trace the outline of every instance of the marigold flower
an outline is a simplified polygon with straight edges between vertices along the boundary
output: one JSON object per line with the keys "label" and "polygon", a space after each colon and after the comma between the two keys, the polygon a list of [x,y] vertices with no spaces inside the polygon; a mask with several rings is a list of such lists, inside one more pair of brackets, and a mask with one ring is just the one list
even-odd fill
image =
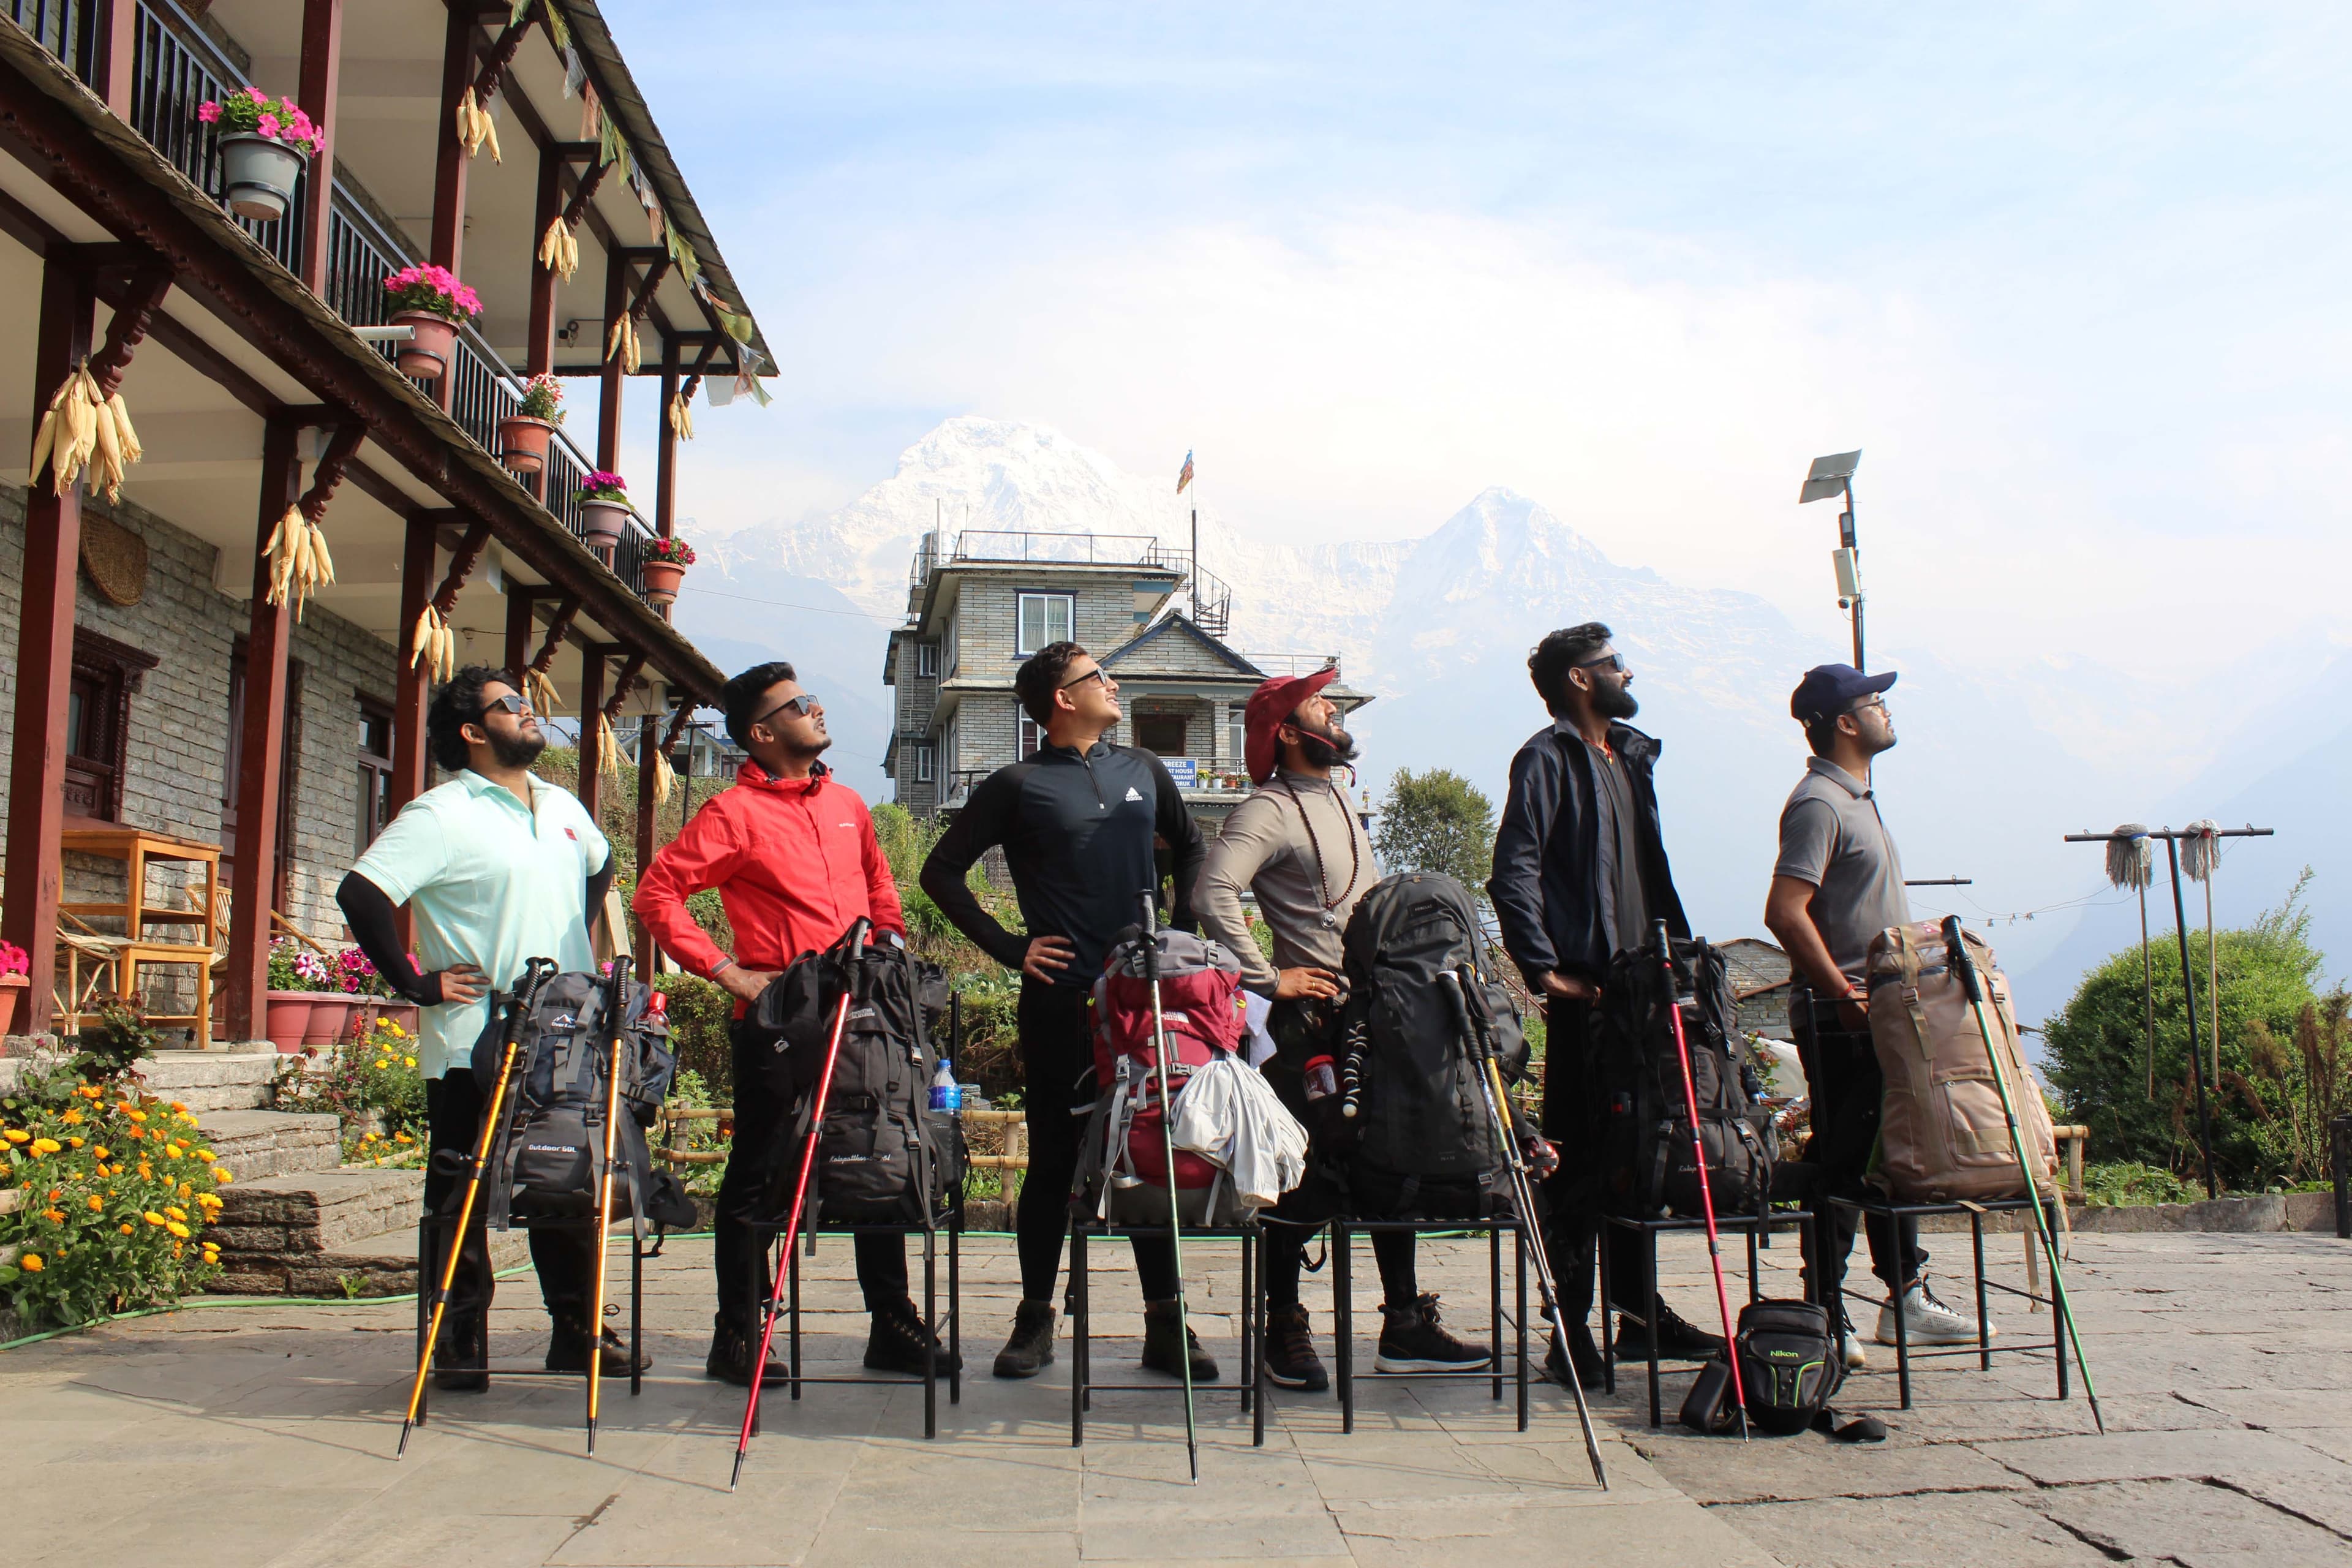
{"label": "marigold flower", "polygon": [[212,1163],[215,1158],[215,1152],[207,1149],[199,1149],[194,1152],[196,1159],[205,1163]]}
{"label": "marigold flower", "polygon": [[38,1253],[24,1253],[19,1258],[18,1265],[25,1272],[37,1273],[43,1270],[46,1263]]}
{"label": "marigold flower", "polygon": [[52,1208],[45,1211],[45,1217],[52,1224],[62,1223],[66,1217],[65,1212],[58,1209]]}
{"label": "marigold flower", "polygon": [[217,1210],[225,1206],[223,1200],[209,1193],[202,1193],[195,1195],[194,1201],[206,1211]]}
{"label": "marigold flower", "polygon": [[137,1166],[138,1173],[142,1180],[152,1180],[154,1173],[152,1164],[142,1160]]}
{"label": "marigold flower", "polygon": [[161,1227],[168,1223],[163,1215],[151,1210],[143,1212],[142,1217],[149,1225]]}
{"label": "marigold flower", "polygon": [[62,1189],[53,1187],[47,1193],[47,1201],[54,1203],[63,1196]]}
{"label": "marigold flower", "polygon": [[405,1144],[415,1142],[413,1137],[405,1131],[395,1133],[396,1142]]}
{"label": "marigold flower", "polygon": [[121,1234],[127,1237],[134,1234],[135,1227],[128,1223],[123,1223],[118,1227]]}
{"label": "marigold flower", "polygon": [[86,1140],[79,1136],[68,1136],[65,1141],[68,1146],[79,1149],[84,1146]]}
{"label": "marigold flower", "polygon": [[93,1151],[93,1154],[96,1159],[102,1161],[110,1158],[111,1152],[108,1147],[102,1145],[96,1147]]}
{"label": "marigold flower", "polygon": [[83,1120],[82,1114],[79,1108],[70,1108],[62,1114],[60,1121],[66,1124],[79,1124]]}
{"label": "marigold flower", "polygon": [[142,1141],[145,1135],[139,1128],[133,1127],[125,1130],[125,1134],[131,1141]]}
{"label": "marigold flower", "polygon": [[184,1102],[171,1102],[169,1108],[173,1112],[185,1114],[188,1109]]}
{"label": "marigold flower", "polygon": [[404,1067],[414,1068],[418,1065],[415,1058],[412,1057],[404,1057],[403,1059]]}
{"label": "marigold flower", "polygon": [[184,1200],[194,1197],[194,1189],[191,1184],[185,1183],[181,1183],[177,1189],[177,1195]]}
{"label": "marigold flower", "polygon": [[184,1222],[188,1215],[184,1211],[176,1206],[167,1206],[164,1212],[172,1220]]}
{"label": "marigold flower", "polygon": [[86,1199],[86,1207],[92,1212],[100,1212],[103,1208],[104,1201],[102,1197],[97,1194],[92,1194]]}
{"label": "marigold flower", "polygon": [[387,1021],[383,1026],[390,1034],[398,1038],[407,1038],[407,1034],[404,1027],[396,1022]]}
{"label": "marigold flower", "polygon": [[130,1120],[136,1123],[143,1123],[147,1118],[145,1112],[138,1110],[125,1108]]}
{"label": "marigold flower", "polygon": [[164,1227],[168,1233],[182,1240],[189,1239],[193,1234],[185,1224],[176,1221],[167,1222]]}
{"label": "marigold flower", "polygon": [[77,1088],[76,1094],[92,1100],[96,1100],[101,1098],[102,1091],[93,1085],[84,1085]]}
{"label": "marigold flower", "polygon": [[35,1138],[29,1147],[31,1152],[37,1156],[43,1156],[57,1152],[63,1147],[58,1141],[45,1138]]}
{"label": "marigold flower", "polygon": [[175,1258],[179,1258],[184,1254],[184,1244],[178,1241],[173,1241],[172,1249],[173,1255]]}
{"label": "marigold flower", "polygon": [[17,1129],[7,1129],[0,1137],[5,1137],[7,1142],[20,1144],[28,1141],[31,1134]]}
{"label": "marigold flower", "polygon": [[213,1167],[212,1173],[215,1182],[220,1184],[228,1184],[233,1179],[233,1174],[226,1167],[216,1165]]}

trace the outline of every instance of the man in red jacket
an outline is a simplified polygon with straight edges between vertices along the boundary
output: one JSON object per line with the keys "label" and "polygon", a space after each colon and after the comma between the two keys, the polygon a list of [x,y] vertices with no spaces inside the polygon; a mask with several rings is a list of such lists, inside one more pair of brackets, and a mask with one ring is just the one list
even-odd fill
{"label": "man in red jacket", "polygon": [[[719,1309],[707,1373],[748,1386],[759,1337],[759,1312],[772,1289],[766,1251],[753,1232],[770,1161],[783,1137],[793,1104],[768,1091],[750,1061],[747,1012],[761,993],[797,955],[831,946],[857,918],[870,919],[877,935],[905,936],[900,900],[863,799],[830,775],[819,757],[830,743],[820,702],[798,685],[791,664],[773,661],[730,679],[721,695],[729,734],[748,754],[734,785],[710,799],[656,856],[640,880],[633,908],[655,941],[688,971],[717,983],[734,996],[735,1150],[719,1189],[714,1228]],[[921,1374],[928,1342],[944,1373],[952,1359],[933,1339],[909,1299],[903,1239],[885,1234],[861,1233],[856,1237],[856,1272],[873,1321],[864,1363],[871,1369]],[[735,953],[722,953],[685,908],[690,895],[716,888],[733,930]],[[785,1368],[772,1360],[762,1372],[770,1383],[785,1378]]]}

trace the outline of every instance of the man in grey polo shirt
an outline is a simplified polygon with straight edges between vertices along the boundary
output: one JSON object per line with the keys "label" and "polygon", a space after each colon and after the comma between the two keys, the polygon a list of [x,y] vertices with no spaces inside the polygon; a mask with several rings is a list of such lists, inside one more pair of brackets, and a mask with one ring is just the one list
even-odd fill
{"label": "man in grey polo shirt", "polygon": [[[1871,942],[1881,930],[1911,921],[1898,851],[1880,815],[1871,782],[1873,759],[1896,743],[1884,693],[1896,682],[1895,673],[1866,675],[1848,665],[1825,665],[1808,671],[1792,696],[1791,709],[1813,752],[1780,815],[1779,853],[1764,919],[1795,966],[1789,1014],[1811,1096],[1811,1131],[1804,1157],[1821,1172],[1823,1196],[1864,1196],[1863,1179],[1877,1136],[1884,1083],[1867,1023],[1866,962]],[[1975,1325],[1939,1302],[1928,1289],[1916,1222],[1873,1219],[1867,1225],[1874,1270],[1889,1289],[1874,1336],[1883,1343],[1895,1343],[1895,1310],[1904,1311],[1911,1344],[1973,1342]],[[1815,1299],[1843,1310],[1840,1292],[1855,1226],[1852,1210],[1828,1208],[1826,1256],[1807,1258]],[[1848,1334],[1846,1358],[1853,1367],[1864,1362],[1859,1340]]]}

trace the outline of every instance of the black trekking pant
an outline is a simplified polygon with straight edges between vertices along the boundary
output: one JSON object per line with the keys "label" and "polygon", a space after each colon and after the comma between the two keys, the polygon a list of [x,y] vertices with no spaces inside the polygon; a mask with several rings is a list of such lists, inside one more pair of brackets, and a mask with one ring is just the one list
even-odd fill
{"label": "black trekking pant", "polygon": [[[1267,1026],[1276,1052],[1262,1065],[1262,1074],[1287,1110],[1314,1136],[1322,1121],[1307,1100],[1304,1064],[1316,1056],[1340,1057],[1338,1005],[1323,1001],[1277,1001],[1271,1005]],[[1293,1219],[1285,1212],[1307,1205],[1305,1187],[1288,1193],[1261,1218],[1265,1229],[1265,1269],[1267,1306],[1277,1310],[1298,1306],[1307,1243],[1321,1224]],[[1418,1297],[1414,1236],[1408,1232],[1372,1232],[1371,1247],[1389,1306],[1405,1307]]]}
{"label": "black trekking pant", "polygon": [[[766,1241],[751,1227],[761,1220],[782,1222],[789,1213],[763,1214],[765,1191],[775,1163],[792,1154],[790,1131],[796,1104],[772,1092],[762,1083],[747,1046],[751,1031],[740,1018],[730,1027],[735,1085],[735,1126],[730,1154],[715,1206],[714,1249],[719,1315],[747,1329],[754,1328],[774,1286]],[[868,1311],[880,1311],[908,1299],[904,1237],[877,1232],[859,1232],[854,1237],[856,1274]]]}
{"label": "black trekking pant", "polygon": [[[1024,975],[1015,1013],[1024,1074],[1024,1103],[1030,1164],[1022,1184],[1015,1226],[1024,1298],[1033,1301],[1052,1301],[1070,1217],[1070,1198],[1090,1111],[1097,1100],[1088,993],[1085,987],[1043,984]],[[1146,1301],[1173,1300],[1179,1291],[1173,1241],[1134,1237],[1131,1241],[1140,1291]]]}
{"label": "black trekking pant", "polygon": [[[1884,1196],[1865,1187],[1864,1179],[1878,1137],[1885,1083],[1869,1031],[1845,1030],[1832,1005],[1814,1005],[1811,991],[1801,982],[1792,987],[1789,1014],[1811,1100],[1811,1129],[1804,1157],[1817,1170],[1816,1227],[1826,1238],[1826,1257],[1815,1258],[1811,1231],[1807,1232],[1807,1279],[1812,1299],[1832,1310],[1843,1307],[1840,1293],[1856,1229],[1856,1213],[1829,1204],[1829,1197]],[[1870,1217],[1866,1226],[1874,1271],[1895,1296],[1922,1272],[1928,1256],[1919,1246],[1916,1221]]]}
{"label": "black trekking pant", "polygon": [[[442,1078],[425,1083],[429,1152],[423,1197],[428,1212],[454,1214],[469,1172],[488,1100],[469,1068],[460,1061]],[[528,1230],[530,1250],[550,1316],[587,1317],[598,1253],[591,1226],[577,1227],[534,1227]],[[454,1320],[482,1319],[490,1306],[495,1288],[487,1237],[488,1186],[477,1198],[459,1255],[448,1310]]]}
{"label": "black trekking pant", "polygon": [[1604,1225],[1605,1143],[1602,1133],[1606,1108],[1591,1103],[1589,1066],[1592,1009],[1588,1003],[1553,997],[1546,1002],[1546,1052],[1541,1125],[1544,1135],[1558,1147],[1562,1164],[1547,1184],[1549,1213],[1548,1245],[1567,1321],[1584,1323],[1592,1305],[1601,1237],[1607,1231],[1612,1296],[1615,1305],[1648,1316],[1656,1293],[1640,1233]]}

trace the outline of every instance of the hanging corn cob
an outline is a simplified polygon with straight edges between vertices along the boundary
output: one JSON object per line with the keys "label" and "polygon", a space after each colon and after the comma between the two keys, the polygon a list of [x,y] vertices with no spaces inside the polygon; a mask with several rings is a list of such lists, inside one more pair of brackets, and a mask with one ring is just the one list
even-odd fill
{"label": "hanging corn cob", "polygon": [[290,506],[277,524],[264,552],[271,564],[268,602],[274,605],[285,604],[290,597],[299,622],[308,601],[322,584],[334,582],[334,568],[323,531],[297,506]]}
{"label": "hanging corn cob", "polygon": [[670,763],[667,752],[657,750],[656,753],[655,767],[654,794],[656,809],[664,808],[668,805],[676,786],[676,773]]}
{"label": "hanging corn cob", "polygon": [[695,434],[690,410],[690,404],[684,389],[680,389],[672,398],[667,413],[669,427],[680,439],[693,439]]}
{"label": "hanging corn cob", "polygon": [[596,717],[597,726],[600,775],[618,786],[621,777],[619,747],[611,718],[601,709]]}
{"label": "hanging corn cob", "polygon": [[551,223],[542,238],[538,256],[539,262],[568,283],[572,280],[579,266],[579,248],[574,232],[560,213]]}
{"label": "hanging corn cob", "polygon": [[492,153],[495,163],[502,161],[494,121],[469,85],[464,91],[455,111],[457,137],[470,157],[476,156],[486,142]]}
{"label": "hanging corn cob", "polygon": [[438,608],[428,602],[415,627],[415,664],[425,668],[429,679],[446,680],[456,672],[456,635]]}
{"label": "hanging corn cob", "polygon": [[[92,461],[100,455],[101,438],[109,442],[108,450],[115,452],[119,433],[111,419],[101,419],[108,410],[97,396],[95,382],[88,375],[86,361],[68,373],[54,395],[36,434],[28,468],[28,482],[37,481],[45,465],[52,471],[54,492],[59,496],[89,469],[93,489],[103,484],[108,473]],[[101,422],[107,426],[102,437]]]}
{"label": "hanging corn cob", "polygon": [[537,713],[552,713],[560,707],[561,699],[553,682],[544,670],[534,665],[525,672],[526,695]]}
{"label": "hanging corn cob", "polygon": [[633,315],[625,310],[614,321],[609,332],[605,347],[607,359],[618,359],[624,374],[635,375],[638,372],[641,363],[637,334],[635,327]]}

